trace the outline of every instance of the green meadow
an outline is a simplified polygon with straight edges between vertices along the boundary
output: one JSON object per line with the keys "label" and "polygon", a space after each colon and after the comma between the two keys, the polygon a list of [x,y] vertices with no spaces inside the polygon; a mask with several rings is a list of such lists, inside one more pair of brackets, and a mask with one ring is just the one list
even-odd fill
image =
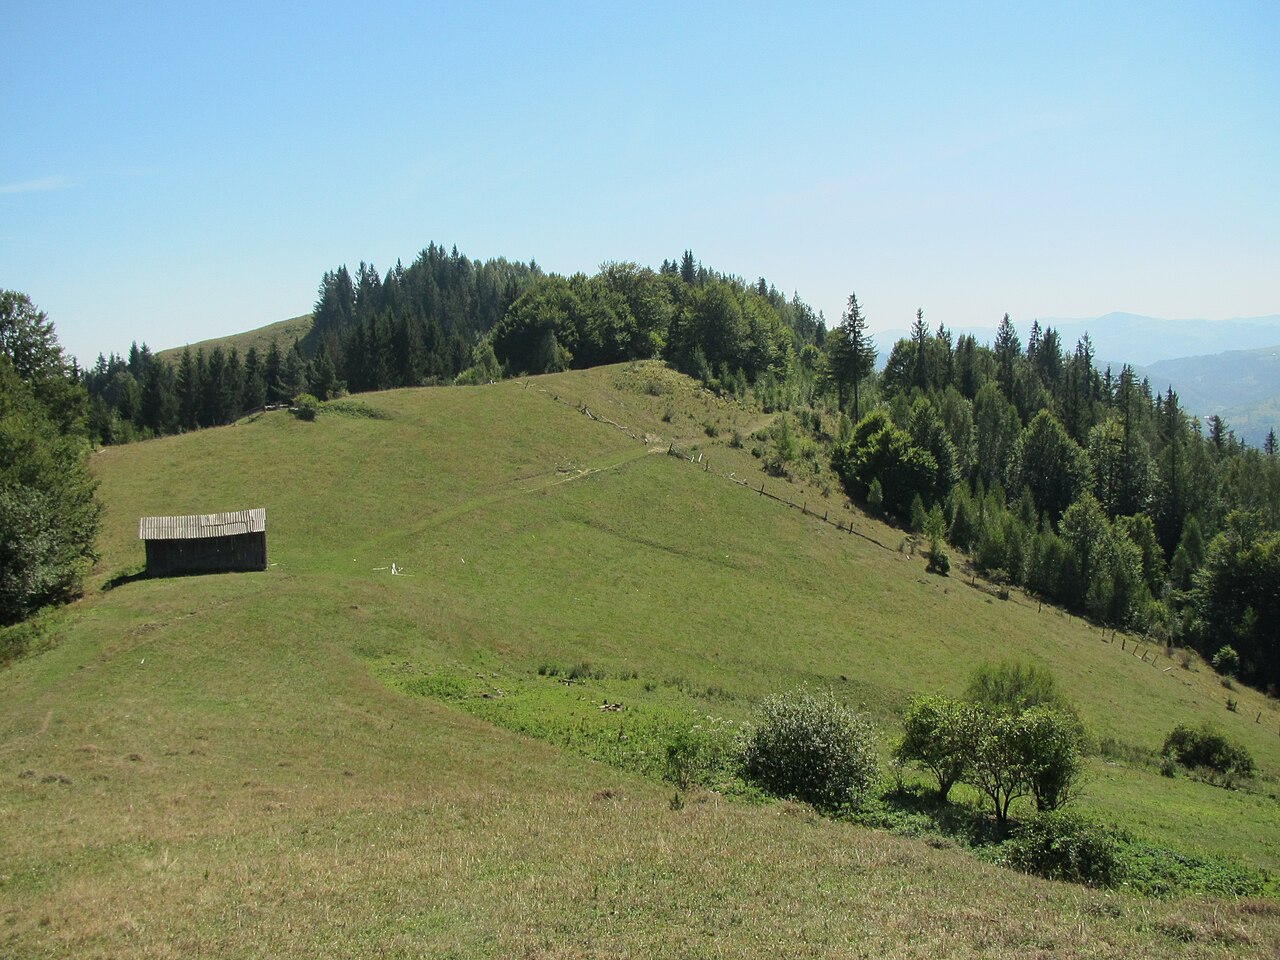
{"label": "green meadow", "polygon": [[[925,692],[959,693],[978,664],[1011,657],[1050,668],[1096,744],[1078,809],[1172,855],[1280,875],[1280,708],[1251,689],[1226,690],[1208,666],[1101,630],[1014,592],[1006,601],[956,567],[947,579],[929,574],[903,534],[849,508],[822,484],[767,478],[743,438],[769,422],[757,408],[716,398],[657,364],[634,364],[472,387],[410,389],[348,398],[306,423],[278,410],[229,426],[99,451],[92,460],[105,510],[99,560],[82,600],[46,617],[37,650],[0,671],[0,956],[457,956],[600,957],[1273,956],[1280,934],[1277,888],[1246,898],[1091,889],[1036,879],[993,864],[945,837],[824,819],[799,803],[765,801],[723,770],[679,794],[665,777],[665,738],[696,725],[733,735],[763,696],[803,685],[827,689],[876,718],[886,759],[908,698]],[[145,580],[138,517],[266,506],[270,568],[264,573]],[[1260,772],[1243,790],[1160,774],[1154,755],[1173,725],[1210,721],[1250,749]]]}
{"label": "green meadow", "polygon": [[270,348],[272,341],[276,341],[281,351],[287,351],[295,341],[304,337],[311,329],[312,317],[309,313],[260,327],[238,334],[205,340],[190,344],[158,351],[157,356],[177,363],[184,349],[189,348],[193,354],[200,348],[207,353],[220,346],[225,352],[235,348],[242,356],[252,348],[264,357]]}

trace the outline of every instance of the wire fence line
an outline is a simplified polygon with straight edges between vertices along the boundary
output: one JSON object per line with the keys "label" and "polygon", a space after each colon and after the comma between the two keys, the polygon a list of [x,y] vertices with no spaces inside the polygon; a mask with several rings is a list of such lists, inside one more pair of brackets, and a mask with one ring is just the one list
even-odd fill
{"label": "wire fence line", "polygon": [[[856,536],[890,552],[894,552],[892,548],[870,535],[855,529],[852,519],[830,518],[830,507],[824,506],[822,513],[808,510],[808,502],[803,500],[797,504],[788,497],[781,496],[767,489],[763,480],[757,490],[748,481],[730,474],[725,478],[737,485],[793,509],[800,509],[803,514],[847,534]],[[586,403],[570,401],[526,379],[517,381],[523,389],[533,389],[558,403],[576,410],[591,420],[609,425],[635,440],[648,444],[660,443],[663,438],[646,432],[642,434],[606,416],[591,410]],[[710,472],[709,459],[701,452],[685,452],[676,447],[674,441],[669,441],[667,454],[701,466],[705,472]]]}
{"label": "wire fence line", "polygon": [[518,380],[517,382],[524,390],[532,389],[546,396],[553,401],[577,411],[592,420],[609,425],[636,441],[644,443],[650,443],[660,442],[661,438],[649,433],[640,434],[630,428],[607,417],[594,412],[582,401],[573,402],[540,386],[534,385],[528,380]]}
{"label": "wire fence line", "polygon": [[[1120,639],[1120,653],[1135,657],[1188,686],[1193,685],[1173,672],[1176,665],[1173,649],[1167,644],[1145,637],[1137,637],[1113,627],[1097,626],[1080,617],[1087,630],[1099,629],[1101,641],[1113,645],[1118,635]],[[797,503],[788,496],[782,496],[766,488],[766,481],[762,479],[758,488],[748,479],[716,473],[736,485],[759,496],[801,511],[804,515],[849,535],[856,536],[889,552],[899,552],[870,535],[855,529],[852,519],[830,518],[830,507],[824,503],[822,513],[809,511],[807,499]],[[572,402],[539,386],[532,387],[556,402],[576,410],[591,420],[609,425],[638,441],[651,445],[663,439],[653,434],[640,434],[618,422],[594,412],[583,402]],[[711,472],[710,461],[703,451],[682,450],[669,440],[667,455],[701,467],[704,472]],[[973,575],[972,586],[1006,601],[1012,600],[1007,585],[991,584],[994,590],[976,584],[976,568],[966,563],[967,571]],[[1161,668],[1159,662],[1161,655],[1171,662],[1170,666]],[[1043,610],[1043,601],[1038,598],[1028,597],[1036,600],[1037,613]],[[527,380],[520,382],[523,388],[530,389],[531,383]],[[1260,710],[1254,723],[1260,723],[1262,718]],[[1062,615],[1072,617],[1071,612],[1063,610]],[[1112,637],[1106,637],[1109,629]]]}
{"label": "wire fence line", "polygon": [[[892,552],[893,548],[886,545],[874,537],[855,529],[852,518],[845,520],[838,516],[834,520],[830,516],[830,508],[825,503],[821,512],[808,510],[807,499],[797,503],[788,496],[782,496],[767,489],[765,480],[761,480],[758,490],[750,481],[730,474],[725,479],[760,496],[782,504],[791,509],[800,509],[803,514],[847,534],[859,537],[884,549]],[[668,455],[701,466],[705,472],[710,472],[710,462],[703,452],[688,452],[678,449],[672,441],[667,450]]]}

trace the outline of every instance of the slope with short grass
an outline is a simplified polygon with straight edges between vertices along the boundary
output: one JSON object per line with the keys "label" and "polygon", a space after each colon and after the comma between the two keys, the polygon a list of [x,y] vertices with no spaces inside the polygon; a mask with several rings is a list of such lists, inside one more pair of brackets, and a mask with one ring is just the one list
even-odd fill
{"label": "slope with short grass", "polygon": [[[1082,808],[1174,849],[1280,869],[1274,778],[1280,767],[1280,713],[1273,702],[1146,650],[1144,660],[1077,620],[1018,598],[1002,602],[960,577],[936,578],[898,548],[902,536],[798,486],[762,481],[796,508],[761,494],[758,461],[725,439],[760,426],[762,413],[715,397],[657,365],[643,363],[472,388],[435,388],[363,396],[306,424],[278,411],[229,427],[105,450],[94,456],[106,512],[100,566],[86,598],[52,619],[53,646],[0,674],[0,837],[0,953],[40,956],[316,955],[607,956],[1267,955],[1280,935],[1280,907],[1273,899],[1157,901],[1036,880],[978,861],[965,851],[825,820],[794,804],[758,804],[696,791],[674,805],[671,789],[635,765],[574,748],[572,719],[610,699],[620,741],[636,717],[682,715],[744,720],[762,695],[808,682],[867,708],[892,737],[899,709],[918,691],[958,692],[979,662],[1008,655],[1049,666],[1095,736],[1152,751],[1176,722],[1212,720],[1249,747],[1261,766],[1263,788],[1232,792],[1130,763],[1095,761]],[[269,572],[160,580],[130,579],[141,565],[137,517],[267,507]],[[576,687],[550,674],[584,666]],[[811,514],[852,522],[852,534]]]}
{"label": "slope with short grass", "polygon": [[217,347],[227,352],[234,348],[242,357],[252,348],[264,357],[274,340],[282,351],[287,351],[295,342],[305,337],[312,327],[312,314],[305,314],[277,322],[238,334],[205,340],[190,344],[165,349],[157,352],[159,357],[175,362],[179,359],[184,350],[189,349],[193,355],[202,348],[207,354]]}

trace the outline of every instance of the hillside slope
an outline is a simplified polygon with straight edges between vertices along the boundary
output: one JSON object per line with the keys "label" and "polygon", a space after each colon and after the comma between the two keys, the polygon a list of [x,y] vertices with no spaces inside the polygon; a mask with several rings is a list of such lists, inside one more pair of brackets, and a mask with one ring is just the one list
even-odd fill
{"label": "hillside slope", "polygon": [[304,314],[237,334],[201,341],[183,346],[172,347],[157,352],[157,356],[175,362],[186,348],[194,353],[201,348],[210,353],[215,347],[220,347],[225,351],[235,348],[242,357],[252,348],[264,356],[274,339],[282,351],[289,349],[296,340],[300,340],[310,331],[312,324],[312,314]]}
{"label": "hillside slope", "polygon": [[1271,346],[1260,349],[1228,351],[1224,353],[1162,361],[1141,371],[1157,389],[1170,384],[1178,394],[1183,408],[1205,420],[1212,414],[1221,415],[1242,439],[1254,446],[1261,447],[1269,430],[1280,427],[1280,346]]}
{"label": "hillside slope", "polygon": [[[94,457],[106,513],[100,567],[87,597],[54,619],[55,646],[0,674],[0,832],[6,853],[0,885],[0,954],[31,956],[343,955],[608,956],[1267,955],[1280,935],[1280,909],[1274,901],[1151,901],[1035,880],[926,843],[819,819],[791,803],[758,806],[703,794],[673,810],[668,787],[479,720],[439,699],[409,694],[385,676],[475,676],[501,691],[538,680],[540,665],[583,663],[628,685],[631,709],[664,695],[705,713],[740,720],[762,694],[810,682],[867,706],[892,733],[896,710],[916,691],[957,691],[979,661],[1009,655],[1049,665],[1095,734],[1152,749],[1174,723],[1212,719],[1248,745],[1268,777],[1280,770],[1277,706],[1246,690],[1233,714],[1212,675],[1135,657],[1071,617],[933,576],[897,549],[900,534],[847,512],[858,537],[758,493],[762,477],[752,455],[709,438],[704,425],[750,433],[762,415],[715,399],[654,364],[467,387],[374,394],[307,424],[279,411],[233,426],[101,451]],[[1090,810],[1180,848],[1280,866],[1274,799],[1099,762],[1084,802]],[[137,516],[215,511],[265,505],[272,568],[264,573],[131,581],[141,561]],[[768,488],[834,516],[843,508],[769,479]],[[702,464],[664,454],[701,446]]]}

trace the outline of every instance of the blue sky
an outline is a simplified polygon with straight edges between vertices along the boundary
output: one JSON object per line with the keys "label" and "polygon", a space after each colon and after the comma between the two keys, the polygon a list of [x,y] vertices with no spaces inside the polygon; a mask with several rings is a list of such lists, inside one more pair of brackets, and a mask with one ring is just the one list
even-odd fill
{"label": "blue sky", "polygon": [[1280,4],[1143,4],[639,4],[123,4],[8,1],[0,6],[0,130],[0,286],[26,291],[54,320],[64,345],[84,359],[143,339],[157,349],[258,326],[310,310],[322,272],[341,263],[409,261],[433,239],[475,257],[535,258],[546,270],[590,272],[609,259],[655,265],[689,247],[706,264],[799,293],[834,322],[854,289],[876,329],[906,327],[920,305],[931,323],[994,325],[1007,310],[1023,330],[1035,316],[1097,316],[1116,309],[1157,316],[1219,318],[1280,313]]}

